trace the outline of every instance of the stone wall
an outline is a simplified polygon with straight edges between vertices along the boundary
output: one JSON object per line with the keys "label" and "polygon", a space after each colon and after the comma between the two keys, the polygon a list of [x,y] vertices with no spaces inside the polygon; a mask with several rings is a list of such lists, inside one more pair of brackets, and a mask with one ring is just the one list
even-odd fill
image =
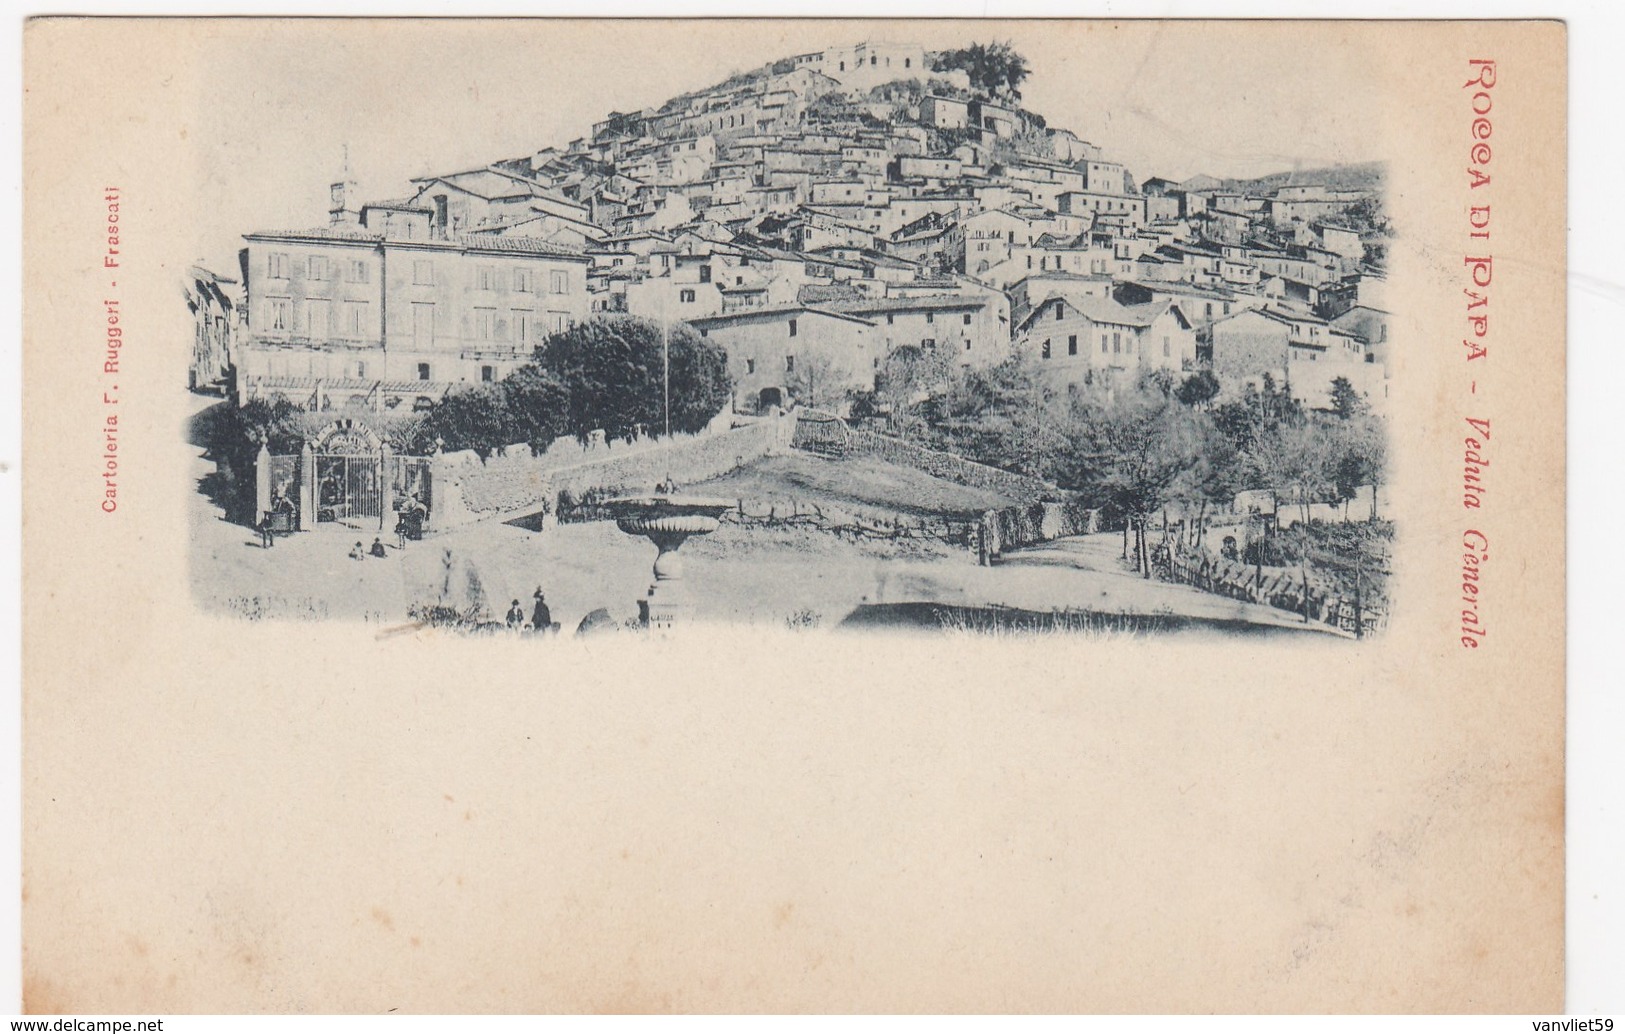
{"label": "stone wall", "polygon": [[775,451],[787,448],[796,422],[793,416],[767,417],[730,430],[650,442],[626,449],[602,445],[585,454],[587,458],[573,464],[559,464],[556,455],[537,457],[519,455],[493,457],[484,463],[464,457],[446,458],[436,469],[435,526],[446,528],[495,517],[506,517],[532,513],[553,513],[561,491],[578,498],[592,490],[611,494],[651,490],[657,483],[669,479],[688,486],[727,473]]}
{"label": "stone wall", "polygon": [[1073,535],[1091,534],[1099,530],[1099,511],[1075,502],[1039,502],[987,511],[982,517],[981,528],[982,537],[981,562],[988,565],[994,558],[1010,550]]}

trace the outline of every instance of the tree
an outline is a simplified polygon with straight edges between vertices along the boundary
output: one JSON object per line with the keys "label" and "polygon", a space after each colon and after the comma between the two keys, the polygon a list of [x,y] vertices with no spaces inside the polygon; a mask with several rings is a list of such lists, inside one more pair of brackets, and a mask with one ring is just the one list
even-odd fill
{"label": "tree", "polygon": [[1093,457],[1098,473],[1090,490],[1100,499],[1125,515],[1136,542],[1137,568],[1149,578],[1151,567],[1146,531],[1147,519],[1170,499],[1194,491],[1207,444],[1203,419],[1165,394],[1155,382],[1145,379],[1131,387],[1094,392],[1080,399],[1076,451]]}
{"label": "tree", "polygon": [[1019,88],[1030,72],[1026,59],[1012,48],[1009,42],[995,42],[985,44],[977,43],[967,48],[945,51],[933,56],[932,71],[944,71],[958,69],[966,72],[972,87],[990,96],[1007,96],[1018,101],[1021,95]]}
{"label": "tree", "polygon": [[814,408],[837,409],[846,398],[854,377],[849,366],[827,351],[819,350],[806,352],[798,356],[795,369],[788,375],[786,386],[794,397],[803,404]]}
{"label": "tree", "polygon": [[903,345],[892,350],[883,361],[877,381],[877,394],[890,412],[893,429],[906,435],[921,419],[920,407],[933,394],[948,390],[953,381],[954,371],[941,352],[915,345]]}
{"label": "tree", "polygon": [[[547,338],[537,363],[563,385],[569,398],[565,429],[583,441],[600,428],[609,439],[631,440],[642,430],[659,434],[666,422],[663,333],[661,323],[627,316],[599,317]],[[670,385],[670,427],[675,432],[697,432],[728,403],[732,389],[725,351],[680,322],[669,327]]]}
{"label": "tree", "polygon": [[966,370],[962,375],[945,382],[945,387],[919,408],[930,426],[930,443],[993,466],[1046,479],[1054,479],[1069,454],[1067,410],[1034,360],[1026,353],[1018,353],[991,367]]}
{"label": "tree", "polygon": [[1193,408],[1203,408],[1216,397],[1220,389],[1219,383],[1211,371],[1203,369],[1192,374],[1183,381],[1175,391],[1175,397],[1182,403]]}
{"label": "tree", "polygon": [[451,390],[431,411],[419,427],[420,449],[438,441],[446,451],[472,450],[484,459],[511,442],[508,432],[511,426],[504,394],[494,383]]}
{"label": "tree", "polygon": [[1335,454],[1333,481],[1338,499],[1347,507],[1362,486],[1370,485],[1372,489],[1370,520],[1377,518],[1377,492],[1384,479],[1387,454],[1387,429],[1384,421],[1368,413],[1363,413],[1346,421],[1340,421],[1332,428]]}
{"label": "tree", "polygon": [[1341,420],[1348,420],[1367,411],[1368,405],[1353,384],[1345,376],[1338,376],[1331,382],[1330,395],[1333,411]]}
{"label": "tree", "polygon": [[1313,421],[1297,417],[1282,422],[1251,445],[1243,454],[1243,461],[1253,472],[1260,485],[1269,489],[1277,501],[1285,489],[1298,506],[1299,572],[1302,584],[1303,618],[1309,620],[1308,558],[1310,549],[1308,540],[1311,506],[1331,495],[1335,476],[1336,454],[1329,435]]}
{"label": "tree", "polygon": [[207,411],[201,423],[202,440],[208,455],[217,464],[219,493],[218,500],[232,518],[257,520],[259,516],[254,510],[255,465],[262,442],[271,454],[298,453],[304,441],[302,410],[280,394],[273,399],[255,398],[240,407],[228,401]]}
{"label": "tree", "polygon": [[1239,450],[1246,451],[1285,422],[1301,418],[1301,406],[1285,388],[1277,388],[1273,377],[1266,373],[1262,379],[1262,387],[1247,386],[1241,398],[1224,404],[1213,410],[1213,422]]}
{"label": "tree", "polygon": [[569,394],[567,387],[555,374],[532,363],[524,366],[499,383],[504,398],[507,423],[505,430],[506,443],[526,443],[536,455],[546,450],[556,438],[568,432]]}

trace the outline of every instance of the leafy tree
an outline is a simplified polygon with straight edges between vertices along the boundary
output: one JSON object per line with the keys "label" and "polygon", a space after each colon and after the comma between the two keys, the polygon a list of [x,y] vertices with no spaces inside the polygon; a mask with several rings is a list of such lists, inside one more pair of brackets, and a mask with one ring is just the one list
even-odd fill
{"label": "leafy tree", "polygon": [[239,407],[228,401],[206,411],[200,423],[201,442],[217,466],[218,500],[231,518],[255,520],[259,515],[254,513],[255,465],[262,442],[272,454],[296,454],[303,445],[304,431],[302,411],[285,397],[279,395],[272,399],[256,398]]}
{"label": "leafy tree", "polygon": [[1338,376],[1332,381],[1330,393],[1333,412],[1341,419],[1347,420],[1364,413],[1369,407],[1358,391],[1346,377]]}
{"label": "leafy tree", "polygon": [[846,398],[854,377],[850,367],[829,352],[819,350],[806,352],[797,356],[796,368],[788,375],[786,386],[794,397],[803,404],[814,408],[837,409]]}
{"label": "leafy tree", "polygon": [[1301,406],[1285,388],[1277,388],[1273,377],[1266,373],[1261,388],[1249,384],[1240,398],[1217,407],[1213,412],[1214,423],[1240,451],[1251,448],[1285,422],[1298,419],[1301,415]]}
{"label": "leafy tree", "polygon": [[[627,316],[607,316],[588,321],[551,337],[545,343],[537,362],[566,388],[569,402],[565,428],[584,442],[598,428],[610,439],[632,440],[642,430],[658,433],[664,428],[666,417],[663,371],[665,352],[661,323]],[[697,432],[728,403],[732,388],[725,351],[681,323],[669,327],[670,389],[670,427],[677,432]]]}
{"label": "leafy tree", "polygon": [[924,92],[936,96],[950,99],[967,100],[972,99],[972,93],[950,80],[933,77],[927,81]]}
{"label": "leafy tree", "polygon": [[933,394],[948,390],[954,379],[952,366],[941,352],[915,345],[904,345],[896,348],[884,358],[877,382],[877,394],[889,410],[894,430],[905,434],[916,428],[922,414],[919,407]]}
{"label": "leafy tree", "polygon": [[1150,566],[1146,529],[1147,518],[1172,499],[1194,491],[1207,446],[1206,426],[1200,416],[1173,400],[1149,377],[1134,385],[1097,388],[1081,398],[1075,409],[1079,416],[1076,444],[1077,452],[1093,456],[1097,472],[1090,493],[1127,517],[1136,541],[1137,567],[1149,578]]}
{"label": "leafy tree", "polygon": [[1031,72],[1025,58],[1014,50],[1009,42],[976,43],[967,48],[946,51],[933,55],[932,71],[965,70],[973,88],[990,96],[1007,96],[1019,101],[1021,95],[1019,87]]}
{"label": "leafy tree", "polygon": [[535,454],[544,451],[558,437],[568,432],[569,396],[568,388],[556,375],[532,363],[523,366],[498,384],[504,398],[507,423],[505,434],[507,443],[526,443]]}
{"label": "leafy tree", "polygon": [[1216,397],[1220,389],[1219,382],[1211,371],[1203,369],[1192,374],[1183,381],[1175,391],[1175,397],[1182,403],[1193,408],[1203,408]]}
{"label": "leafy tree", "polygon": [[513,440],[509,435],[511,426],[506,399],[498,384],[484,384],[461,388],[449,392],[430,412],[419,428],[420,448],[425,448],[437,442],[447,451],[472,450],[484,459]]}
{"label": "leafy tree", "polygon": [[1333,482],[1337,497],[1347,507],[1362,486],[1369,484],[1372,488],[1370,520],[1377,518],[1377,493],[1385,478],[1387,455],[1387,430],[1385,422],[1368,413],[1335,424],[1333,447],[1336,453],[1333,476]]}

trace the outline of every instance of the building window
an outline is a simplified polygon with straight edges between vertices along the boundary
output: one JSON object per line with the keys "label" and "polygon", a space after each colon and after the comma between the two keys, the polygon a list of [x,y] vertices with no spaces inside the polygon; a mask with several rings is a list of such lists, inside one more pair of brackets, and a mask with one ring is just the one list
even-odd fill
{"label": "building window", "polygon": [[1068,340],[1068,356],[1076,356],[1078,353],[1078,341],[1076,335],[1069,335]]}
{"label": "building window", "polygon": [[928,324],[934,324],[934,313],[928,311],[925,315],[925,322]]}
{"label": "building window", "polygon": [[1045,339],[1042,345],[1041,352],[1041,357],[1046,360],[1051,358],[1051,339]]}
{"label": "building window", "polygon": [[888,325],[893,325],[895,318],[893,314],[887,314],[886,320]]}
{"label": "building window", "polygon": [[415,260],[413,267],[413,285],[434,285],[434,280],[433,260]]}
{"label": "building window", "polygon": [[474,312],[475,320],[475,339],[485,341],[495,338],[495,321],[496,310],[492,308],[475,308]]}
{"label": "building window", "polygon": [[969,351],[972,347],[972,343],[970,339],[965,339],[964,342],[965,350]]}
{"label": "building window", "polygon": [[532,293],[532,286],[531,271],[523,267],[516,267],[513,271],[513,291],[521,293]]}
{"label": "building window", "polygon": [[515,343],[522,345],[528,343],[532,336],[532,312],[528,310],[511,310],[511,319]]}
{"label": "building window", "polygon": [[797,337],[798,331],[797,319],[790,319],[788,322],[788,337]]}
{"label": "building window", "polygon": [[680,291],[680,303],[693,303],[696,298],[696,294],[694,290],[690,289],[684,289]]}
{"label": "building window", "polygon": [[360,283],[364,284],[370,282],[370,266],[365,260],[352,260],[349,265],[349,280],[354,283]]}
{"label": "building window", "polygon": [[327,299],[306,299],[306,332],[310,337],[326,339],[331,333],[330,307]]}
{"label": "building window", "polygon": [[969,326],[972,322],[972,315],[968,313],[963,315],[962,321],[965,326]]}
{"label": "building window", "polygon": [[755,359],[746,359],[746,371],[747,375],[755,373],[756,363]]}
{"label": "building window", "polygon": [[1114,332],[1112,335],[1112,349],[1114,354],[1119,354],[1121,351],[1121,337],[1120,333]]}
{"label": "building window", "polygon": [[489,365],[481,365],[481,381],[487,383],[495,381],[495,370],[493,366]]}
{"label": "building window", "polygon": [[427,381],[431,379],[431,369],[429,363],[417,363],[417,379],[421,381]]}
{"label": "building window", "polygon": [[785,358],[785,370],[788,374],[794,372],[795,364],[795,355],[787,355]]}
{"label": "building window", "polygon": [[413,302],[411,305],[413,321],[413,342],[415,347],[426,347],[432,345],[434,336],[434,303]]}
{"label": "building window", "polygon": [[309,256],[307,260],[307,278],[313,281],[323,281],[328,279],[328,265],[326,256]]}
{"label": "building window", "polygon": [[1171,344],[1170,337],[1165,335],[1163,339],[1163,353],[1164,357],[1171,357]]}
{"label": "building window", "polygon": [[356,361],[354,365],[354,377],[357,379],[364,379],[366,376],[366,363],[363,361]]}
{"label": "building window", "polygon": [[285,332],[289,329],[290,299],[271,299],[269,303],[269,316],[270,330],[274,331]]}
{"label": "building window", "polygon": [[699,267],[699,282],[703,284],[712,282],[712,267],[708,264],[704,264]]}
{"label": "building window", "polygon": [[933,338],[925,338],[920,342],[923,349],[934,351],[936,344],[936,340]]}
{"label": "building window", "polygon": [[286,253],[273,252],[268,254],[268,277],[272,279],[288,279],[288,257]]}
{"label": "building window", "polygon": [[367,332],[368,328],[369,304],[364,301],[347,301],[345,305],[344,332],[349,337],[363,337]]}
{"label": "building window", "polygon": [[476,268],[476,290],[492,290],[494,286],[495,274],[494,267],[483,265]]}
{"label": "building window", "polygon": [[555,270],[550,273],[550,292],[554,294],[564,294],[569,292],[569,276],[567,271]]}

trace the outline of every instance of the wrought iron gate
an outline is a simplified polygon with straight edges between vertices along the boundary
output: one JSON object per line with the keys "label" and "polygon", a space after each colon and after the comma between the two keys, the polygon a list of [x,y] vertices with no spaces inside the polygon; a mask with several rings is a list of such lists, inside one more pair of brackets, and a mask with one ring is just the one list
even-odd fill
{"label": "wrought iron gate", "polygon": [[340,522],[369,521],[376,525],[383,516],[387,503],[384,480],[381,475],[382,457],[377,455],[317,454],[316,459],[317,522]]}

